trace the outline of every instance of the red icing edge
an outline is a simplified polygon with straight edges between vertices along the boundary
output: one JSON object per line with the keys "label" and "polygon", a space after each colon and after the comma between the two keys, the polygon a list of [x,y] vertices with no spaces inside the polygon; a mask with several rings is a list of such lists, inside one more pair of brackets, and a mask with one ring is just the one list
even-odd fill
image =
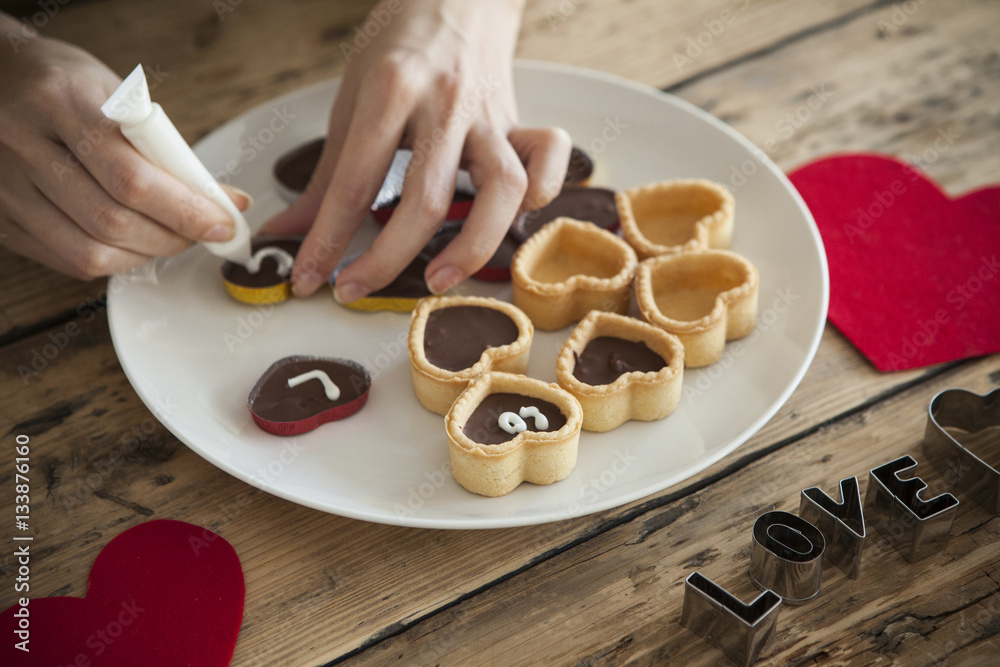
{"label": "red icing edge", "polygon": [[370,388],[357,398],[348,403],[331,408],[306,419],[290,422],[280,422],[267,420],[259,416],[251,410],[251,414],[256,424],[263,430],[274,435],[286,437],[298,435],[312,431],[326,423],[343,419],[356,413],[365,405],[370,392]]}

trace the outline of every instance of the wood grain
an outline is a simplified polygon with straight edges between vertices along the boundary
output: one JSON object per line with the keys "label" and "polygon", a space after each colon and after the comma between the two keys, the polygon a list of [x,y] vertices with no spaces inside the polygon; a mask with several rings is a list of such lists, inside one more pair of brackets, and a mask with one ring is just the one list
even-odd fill
{"label": "wood grain", "polygon": [[[745,599],[754,594],[745,574],[752,520],[769,508],[796,509],[799,489],[815,484],[832,493],[841,476],[867,477],[867,469],[906,452],[918,458],[927,401],[940,387],[959,386],[982,391],[1000,384],[1000,356],[896,374],[879,374],[829,325],[801,386],[772,420],[732,456],[676,487],[624,507],[550,525],[491,531],[426,531],[370,524],[315,512],[269,495],[224,474],[179,443],[138,399],[117,363],[99,301],[104,282],[76,283],[0,251],[0,433],[31,435],[33,452],[32,518],[38,537],[32,594],[83,595],[92,559],[113,535],[152,517],[181,519],[214,529],[235,545],[247,576],[246,612],[233,664],[321,664],[351,654],[355,662],[415,664],[507,663],[652,664],[716,664],[721,656],[678,625],[683,577],[697,568]],[[995,2],[922,3],[897,26],[888,2],[752,2],[689,63],[680,68],[671,56],[737,2],[553,2],[529,3],[518,55],[594,67],[667,88],[721,116],[760,145],[779,134],[779,121],[808,103],[816,84],[835,92],[770,153],[784,168],[843,147],[921,155],[950,124],[959,129],[957,139],[924,167],[955,194],[996,178],[998,85],[996,44],[990,37]],[[271,97],[341,72],[340,44],[371,3],[269,3],[247,0],[219,19],[211,3],[95,0],[66,6],[50,32],[86,45],[123,74],[141,59],[168,73],[156,93],[187,138],[193,141],[226,119]],[[784,609],[766,663],[975,664],[999,651],[998,521],[964,502],[948,550],[911,566],[876,540],[869,545],[863,578],[855,582],[829,570],[817,604]],[[13,461],[0,460],[0,485],[9,488]],[[923,465],[918,472],[940,491],[940,475]],[[13,565],[9,556],[0,563],[0,581],[9,583]],[[0,607],[12,603],[12,585],[0,587]],[[0,510],[12,514],[12,500],[3,495]],[[573,10],[554,24],[560,7]]]}

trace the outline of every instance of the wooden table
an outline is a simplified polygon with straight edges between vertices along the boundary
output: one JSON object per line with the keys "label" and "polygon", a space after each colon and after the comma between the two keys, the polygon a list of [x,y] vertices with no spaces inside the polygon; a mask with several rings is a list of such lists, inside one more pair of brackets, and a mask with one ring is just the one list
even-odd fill
{"label": "wooden table", "polygon": [[[868,470],[907,453],[920,460],[927,401],[944,387],[962,387],[981,393],[1000,385],[1000,355],[881,375],[829,325],[808,374],[779,413],[736,452],[683,484],[623,507],[548,525],[485,531],[419,530],[364,523],[300,507],[248,486],[202,460],[157,423],[126,380],[114,353],[103,309],[105,281],[75,282],[0,249],[0,429],[5,445],[0,467],[2,517],[13,522],[13,437],[28,434],[32,444],[32,520],[36,537],[32,595],[83,595],[92,560],[113,536],[151,518],[174,518],[209,527],[234,544],[246,573],[246,608],[233,664],[660,664],[720,664],[723,655],[679,625],[685,577],[696,569],[746,600],[756,593],[746,576],[754,518],[771,509],[797,510],[800,489],[817,485],[833,495],[840,478],[857,475],[866,486]],[[1000,5],[990,0],[875,2],[859,0],[714,0],[696,3],[677,0],[542,0],[529,3],[517,55],[604,70],[667,90],[717,115],[761,146],[778,136],[770,155],[785,170],[835,150],[874,150],[912,159],[953,195],[996,180],[1000,171]],[[69,3],[42,30],[91,49],[122,76],[141,60],[166,74],[155,94],[191,142],[233,116],[270,98],[343,72],[341,48],[370,2],[228,0],[171,2],[94,0]],[[1000,643],[1000,520],[970,502],[962,502],[947,549],[911,565],[892,549],[869,549],[858,581],[827,567],[821,595],[814,603],[781,609],[777,633],[763,664],[996,664]],[[777,135],[779,121],[804,103],[814,85],[832,93],[791,135]],[[37,375],[24,381],[16,369],[56,339],[68,341]],[[0,608],[13,604],[13,556],[3,555]],[[924,463],[917,470],[936,494],[945,488],[940,474]],[[932,150],[942,130],[955,137],[943,151]],[[140,446],[122,449],[134,434]]]}

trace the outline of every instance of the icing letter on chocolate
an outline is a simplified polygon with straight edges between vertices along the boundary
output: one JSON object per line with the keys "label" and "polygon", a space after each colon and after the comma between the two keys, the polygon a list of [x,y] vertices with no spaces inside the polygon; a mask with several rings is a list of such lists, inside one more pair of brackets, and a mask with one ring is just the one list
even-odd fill
{"label": "icing letter on chocolate", "polygon": [[259,272],[262,260],[266,257],[270,257],[274,258],[278,265],[277,272],[278,276],[285,276],[290,272],[295,260],[288,252],[281,248],[273,246],[267,246],[254,253],[244,266],[250,274],[255,274]]}
{"label": "icing letter on chocolate", "polygon": [[515,435],[526,430],[527,426],[523,419],[513,412],[505,412],[500,415],[498,422],[499,427],[511,435]]}
{"label": "icing letter on chocolate", "polygon": [[287,383],[289,388],[293,388],[309,380],[315,379],[320,381],[323,384],[326,396],[331,401],[335,401],[339,399],[340,395],[340,390],[337,386],[323,370],[313,370],[288,379]]}
{"label": "icing letter on chocolate", "polygon": [[522,419],[526,419],[532,416],[535,420],[535,428],[543,431],[548,429],[548,419],[541,413],[537,407],[533,406],[525,406],[520,408],[519,415]]}

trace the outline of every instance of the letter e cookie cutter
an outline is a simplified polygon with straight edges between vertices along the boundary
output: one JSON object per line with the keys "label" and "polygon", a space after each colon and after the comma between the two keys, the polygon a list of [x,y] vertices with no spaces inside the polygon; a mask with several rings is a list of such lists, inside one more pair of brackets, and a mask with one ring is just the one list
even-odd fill
{"label": "letter e cookie cutter", "polygon": [[873,525],[908,562],[915,562],[944,548],[947,544],[959,502],[951,493],[944,493],[929,500],[924,500],[918,496],[927,485],[920,477],[914,477],[904,480],[899,477],[900,473],[914,468],[918,463],[911,457],[906,455],[870,471],[866,502]]}
{"label": "letter e cookie cutter", "polygon": [[[982,396],[963,389],[947,389],[937,394],[929,404],[927,425],[922,449],[934,467],[943,474],[947,483],[994,515],[1000,514],[1000,471],[985,460],[987,455],[992,455],[992,461],[1000,460],[1000,388]],[[969,446],[975,447],[980,456],[970,451]]]}
{"label": "letter e cookie cutter", "polygon": [[760,516],[754,523],[749,573],[752,582],[761,590],[770,589],[779,595],[785,603],[795,605],[802,604],[814,598],[820,591],[822,576],[822,558],[825,547],[825,539],[819,529],[799,516],[781,511],[771,511]]}
{"label": "letter e cookie cutter", "polygon": [[723,588],[698,572],[694,572],[685,579],[685,591],[681,624],[720,650],[738,665],[749,667],[771,640],[775,632],[778,609],[782,598],[772,591],[765,590],[747,605]]}
{"label": "letter e cookie cutter", "polygon": [[836,566],[853,580],[860,576],[860,566],[866,532],[859,482],[856,476],[840,480],[841,500],[839,504],[817,487],[802,490],[800,498],[799,516],[819,529],[826,541],[825,559]]}

